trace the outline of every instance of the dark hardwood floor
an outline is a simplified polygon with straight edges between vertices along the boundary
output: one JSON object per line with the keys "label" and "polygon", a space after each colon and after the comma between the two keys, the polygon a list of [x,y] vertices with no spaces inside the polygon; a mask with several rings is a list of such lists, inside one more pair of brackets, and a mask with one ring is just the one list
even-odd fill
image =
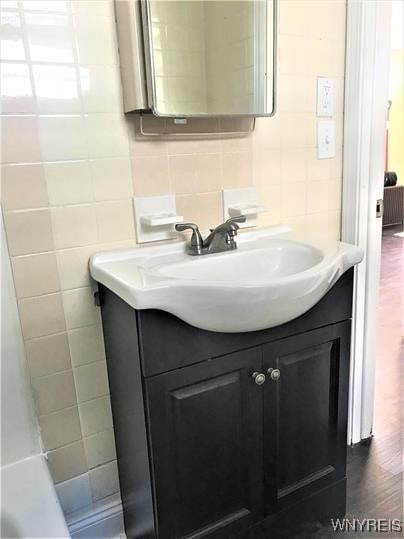
{"label": "dark hardwood floor", "polygon": [[[362,443],[348,449],[347,519],[396,519],[403,520],[403,442],[404,338],[404,238],[393,235],[401,231],[402,227],[391,227],[383,230],[379,315],[378,354],[377,361],[376,378],[374,436],[370,443]],[[336,537],[360,537],[364,539],[372,537],[404,537],[404,532],[335,532],[332,527],[319,524],[309,528],[297,530],[292,539],[328,539]]]}

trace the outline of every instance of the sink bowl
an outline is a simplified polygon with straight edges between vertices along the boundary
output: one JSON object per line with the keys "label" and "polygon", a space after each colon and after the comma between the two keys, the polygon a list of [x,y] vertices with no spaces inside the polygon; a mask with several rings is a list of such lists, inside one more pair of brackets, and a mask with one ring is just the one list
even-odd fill
{"label": "sink bowl", "polygon": [[252,249],[242,249],[227,253],[222,253],[218,255],[209,255],[179,262],[169,263],[158,268],[159,273],[168,277],[204,281],[227,282],[262,283],[269,279],[289,276],[306,270],[322,261],[323,255],[321,251],[315,247],[283,239],[274,240],[267,247]]}
{"label": "sink bowl", "polygon": [[337,241],[321,242],[307,242],[298,240],[288,227],[273,227],[241,233],[238,238],[238,250],[196,257],[186,255],[184,242],[167,245],[141,247],[128,250],[96,254],[90,260],[90,271],[93,278],[107,287],[136,309],[160,309],[171,313],[192,325],[205,330],[221,332],[243,332],[260,330],[283,324],[305,313],[319,301],[345,271],[362,260],[364,252],[358,247]]}

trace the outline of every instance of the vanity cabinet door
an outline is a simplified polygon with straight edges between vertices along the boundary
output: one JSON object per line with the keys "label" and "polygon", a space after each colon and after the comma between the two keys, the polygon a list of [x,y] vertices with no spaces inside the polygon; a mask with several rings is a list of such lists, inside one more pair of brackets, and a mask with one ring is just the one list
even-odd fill
{"label": "vanity cabinet door", "polygon": [[150,378],[145,381],[149,419],[149,429],[155,497],[155,513],[159,539],[189,538],[229,538],[244,530],[262,517],[263,486],[262,467],[262,398],[264,386],[257,384],[252,376],[253,372],[261,372],[262,362],[262,348],[255,348],[215,359]]}
{"label": "vanity cabinet door", "polygon": [[264,392],[264,449],[265,505],[266,515],[275,512],[344,477],[346,468],[347,423],[350,341],[350,322],[347,321],[282,340],[264,346],[263,362],[265,374],[270,369],[278,369],[267,376]]}

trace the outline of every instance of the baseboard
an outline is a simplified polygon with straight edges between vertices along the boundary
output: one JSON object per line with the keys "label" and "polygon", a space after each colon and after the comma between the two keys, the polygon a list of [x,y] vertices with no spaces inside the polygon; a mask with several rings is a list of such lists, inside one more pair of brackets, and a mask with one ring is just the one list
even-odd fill
{"label": "baseboard", "polygon": [[70,514],[66,519],[71,537],[75,539],[126,539],[123,520],[122,505],[119,494],[116,494],[87,507]]}

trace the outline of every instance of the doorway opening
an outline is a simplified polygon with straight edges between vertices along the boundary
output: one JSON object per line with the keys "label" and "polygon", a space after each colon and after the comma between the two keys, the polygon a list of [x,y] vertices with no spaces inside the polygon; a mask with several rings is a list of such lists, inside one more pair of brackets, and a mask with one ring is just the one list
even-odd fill
{"label": "doorway opening", "polygon": [[[398,486],[402,487],[403,459],[404,354],[404,18],[403,2],[393,2],[392,7],[388,115],[387,113],[384,206],[380,266],[379,303],[377,325],[377,348],[375,372],[375,392],[371,455],[377,462],[377,466],[392,486],[396,480]],[[400,501],[402,510],[403,499],[401,490],[401,496],[397,493],[395,497],[397,505]],[[395,514],[390,518],[399,518],[400,507],[396,507]],[[393,512],[395,504],[393,500],[390,506]]]}

